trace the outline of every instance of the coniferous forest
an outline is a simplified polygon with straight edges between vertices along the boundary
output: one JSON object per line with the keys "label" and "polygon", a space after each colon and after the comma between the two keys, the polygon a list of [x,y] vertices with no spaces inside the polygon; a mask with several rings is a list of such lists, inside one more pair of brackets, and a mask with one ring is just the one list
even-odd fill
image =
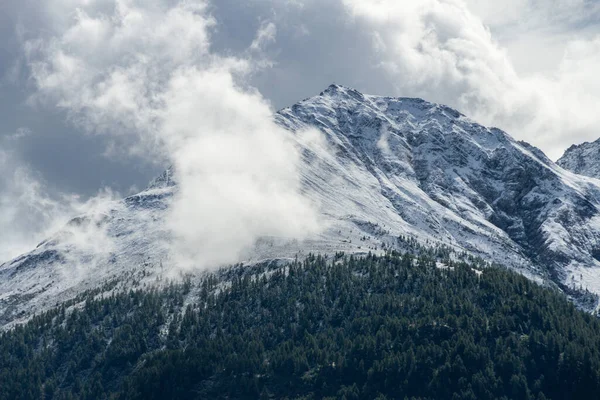
{"label": "coniferous forest", "polygon": [[193,281],[187,280],[152,290],[141,290],[101,295],[93,291],[0,335],[0,399],[322,399],[583,399],[600,398],[600,323],[595,316],[579,311],[555,289],[540,286],[515,273],[496,267],[482,269],[480,265],[446,261],[444,266],[431,257],[392,253],[382,256],[324,258],[317,256],[285,266],[237,267]]}

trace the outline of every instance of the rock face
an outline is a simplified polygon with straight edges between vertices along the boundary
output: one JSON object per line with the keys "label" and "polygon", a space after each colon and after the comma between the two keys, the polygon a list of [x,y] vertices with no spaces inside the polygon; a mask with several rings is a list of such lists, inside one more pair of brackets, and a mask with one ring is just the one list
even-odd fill
{"label": "rock face", "polygon": [[593,142],[586,142],[579,145],[573,145],[567,149],[562,157],[556,163],[565,169],[578,174],[596,178],[600,178],[600,139]]}
{"label": "rock face", "polygon": [[[526,143],[516,141],[500,130],[481,126],[453,109],[419,99],[369,96],[348,88],[332,85],[319,95],[282,110],[275,115],[276,122],[285,128],[302,152],[301,176],[304,194],[319,204],[325,229],[322,233],[303,241],[272,237],[262,238],[244,254],[244,262],[301,257],[311,252],[330,254],[340,251],[357,254],[389,248],[402,248],[407,242],[447,246],[458,254],[469,254],[516,269],[533,279],[556,284],[568,293],[600,292],[600,181],[569,172],[552,162],[538,149]],[[169,270],[168,244],[172,237],[164,227],[165,216],[177,187],[176,171],[169,169],[141,193],[113,204],[100,215],[79,217],[73,224],[103,231],[113,244],[110,249],[83,248],[69,239],[69,229],[45,242],[29,253],[0,267],[0,325],[27,318],[31,313],[72,297],[83,290],[104,287],[110,290],[132,284],[149,285],[161,279]]]}

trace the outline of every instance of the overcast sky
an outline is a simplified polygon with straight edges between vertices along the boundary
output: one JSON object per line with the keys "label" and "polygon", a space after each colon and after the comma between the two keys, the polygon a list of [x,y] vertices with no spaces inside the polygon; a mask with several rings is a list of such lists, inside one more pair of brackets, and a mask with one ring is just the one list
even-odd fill
{"label": "overcast sky", "polygon": [[[60,209],[64,197],[86,199],[106,187],[122,196],[140,188],[172,161],[172,152],[159,150],[165,143],[164,132],[155,133],[157,120],[165,121],[163,102],[168,84],[184,68],[224,68],[238,80],[234,83],[248,93],[255,91],[271,112],[318,93],[334,81],[370,94],[418,97],[452,106],[484,124],[500,127],[516,138],[538,146],[556,160],[569,145],[600,138],[600,2],[593,0],[406,0],[45,0],[3,0],[0,5],[0,190],[0,206],[4,207],[0,229],[11,228],[20,214],[32,215],[28,209]],[[21,228],[25,235],[30,226]]]}

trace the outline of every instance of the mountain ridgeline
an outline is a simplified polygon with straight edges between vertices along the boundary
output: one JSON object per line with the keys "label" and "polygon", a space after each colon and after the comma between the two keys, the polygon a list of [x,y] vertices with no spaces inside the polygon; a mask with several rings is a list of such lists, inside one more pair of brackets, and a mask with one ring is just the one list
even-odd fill
{"label": "mountain ridgeline", "polygon": [[512,271],[477,262],[438,261],[440,254],[431,249],[419,257],[391,252],[383,256],[348,257],[340,253],[332,257],[314,256],[283,266],[272,263],[226,269],[199,279],[191,277],[178,284],[164,282],[151,290],[140,288],[99,297],[101,289],[88,292],[0,336],[0,399],[324,399],[586,399],[597,398],[600,391],[600,319],[575,308],[557,289],[544,288]]}

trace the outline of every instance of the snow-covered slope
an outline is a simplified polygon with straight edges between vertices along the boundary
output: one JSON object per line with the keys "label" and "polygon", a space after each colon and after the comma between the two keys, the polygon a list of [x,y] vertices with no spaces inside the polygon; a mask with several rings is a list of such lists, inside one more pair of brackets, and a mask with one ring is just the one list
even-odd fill
{"label": "snow-covered slope", "polygon": [[558,283],[600,291],[599,263],[596,259],[600,236],[599,193],[598,181],[567,172],[548,159],[539,149],[522,142],[517,142],[504,132],[479,125],[452,109],[418,99],[390,98],[364,95],[354,90],[334,85],[318,96],[278,112],[277,121],[295,132],[307,126],[316,126],[325,134],[335,157],[330,163],[307,162],[305,173],[311,187],[320,186],[325,208],[338,219],[343,219],[342,210],[351,210],[357,223],[363,220],[386,224],[392,234],[407,232],[423,240],[441,241],[503,264],[546,276]]}
{"label": "snow-covered slope", "polygon": [[[278,112],[275,116],[277,123],[286,128],[303,152],[301,171],[304,194],[319,203],[326,230],[304,242],[274,237],[263,238],[244,254],[244,262],[299,257],[311,252],[332,254],[339,251],[361,253],[405,246],[407,236],[425,245],[440,244],[514,268],[534,279],[552,281],[570,293],[586,288],[600,294],[600,181],[567,172],[547,158],[539,149],[515,140],[500,130],[481,126],[453,109],[417,99],[368,96],[351,89],[333,85],[321,94]],[[76,219],[72,224],[100,230],[113,244],[111,248],[98,251],[69,240],[69,228],[24,256],[0,266],[0,324],[18,320],[73,296],[80,291],[104,286],[105,290],[132,284],[153,285],[170,268],[166,244],[171,240],[163,222],[173,194],[177,190],[176,172],[169,169],[143,192],[113,204],[99,215]],[[321,143],[303,132],[313,127],[321,131]]]}
{"label": "snow-covered slope", "polygon": [[556,163],[565,169],[578,174],[596,178],[600,178],[600,139],[593,142],[586,142],[579,145],[573,145],[567,149],[561,158]]}

